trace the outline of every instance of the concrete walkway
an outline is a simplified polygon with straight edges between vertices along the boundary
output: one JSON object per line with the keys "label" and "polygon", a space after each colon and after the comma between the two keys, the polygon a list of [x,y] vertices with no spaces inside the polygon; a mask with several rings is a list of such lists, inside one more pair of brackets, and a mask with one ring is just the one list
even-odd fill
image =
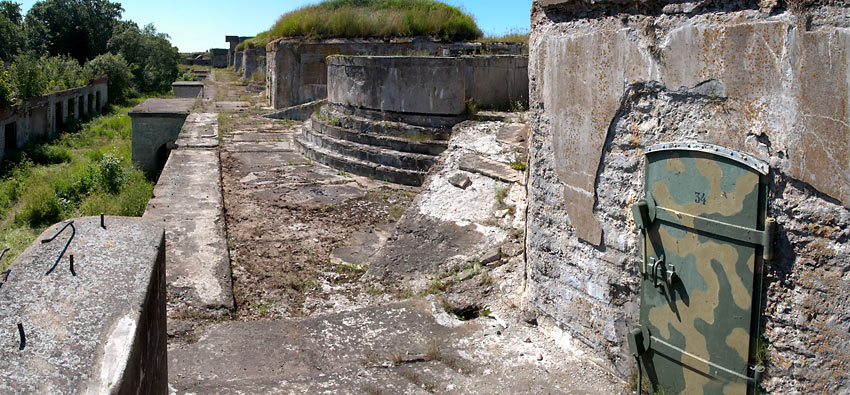
{"label": "concrete walkway", "polygon": [[[151,217],[167,221],[169,229],[169,337],[168,355],[170,392],[175,394],[226,393],[392,394],[429,393],[472,394],[592,394],[625,392],[623,383],[589,361],[576,343],[564,338],[553,324],[522,322],[515,297],[522,283],[523,265],[509,262],[497,268],[485,289],[494,296],[492,310],[465,321],[448,312],[443,294],[412,298],[404,289],[362,281],[363,265],[330,259],[343,249],[352,249],[352,256],[371,256],[387,238],[385,228],[396,222],[416,191],[348,174],[321,165],[291,150],[296,123],[258,118],[259,111],[242,100],[236,82],[218,82],[205,105],[206,113],[192,115],[197,124],[184,130],[149,208]],[[231,124],[214,146],[212,129],[218,110]],[[235,300],[235,309],[230,315],[208,310],[226,299]],[[229,277],[232,266],[234,290],[224,289]],[[224,242],[226,229],[231,246]]]}

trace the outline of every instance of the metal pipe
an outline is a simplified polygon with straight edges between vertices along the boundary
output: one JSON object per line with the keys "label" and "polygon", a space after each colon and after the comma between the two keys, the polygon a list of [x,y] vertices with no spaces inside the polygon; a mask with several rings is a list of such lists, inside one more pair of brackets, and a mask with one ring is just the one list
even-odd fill
{"label": "metal pipe", "polygon": [[59,256],[53,266],[47,271],[45,275],[48,275],[54,271],[61,259],[64,255],[71,243],[74,237],[76,232],[75,228],[73,224],[73,220],[66,223],[52,238],[44,239],[40,242],[44,243],[48,243],[52,241],[57,237],[69,226],[71,227],[72,233],[70,237],[66,243]]}

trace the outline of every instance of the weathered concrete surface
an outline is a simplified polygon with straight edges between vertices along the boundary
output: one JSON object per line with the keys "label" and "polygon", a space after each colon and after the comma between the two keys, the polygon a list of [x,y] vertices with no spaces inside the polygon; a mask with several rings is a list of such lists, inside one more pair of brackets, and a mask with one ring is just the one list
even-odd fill
{"label": "weathered concrete surface", "polygon": [[173,142],[177,139],[186,118],[196,103],[196,99],[149,99],[129,111],[132,127],[131,155],[134,164],[143,170],[149,172],[156,171],[164,165]]}
{"label": "weathered concrete surface", "polygon": [[402,57],[398,56],[382,57],[367,57],[333,56],[328,59],[328,102],[375,110],[405,113],[445,115],[458,115],[463,113],[466,96],[465,71],[463,63],[456,58],[434,57]]}
{"label": "weathered concrete surface", "polygon": [[[422,299],[297,320],[238,322],[215,325],[205,330],[195,344],[173,345],[169,348],[171,387],[175,393],[357,393],[407,394],[412,393],[469,393],[480,394],[503,393],[564,393],[587,394],[621,392],[621,384],[609,380],[604,372],[582,363],[581,355],[565,351],[534,328],[522,325],[508,326],[496,318],[484,318],[469,322],[462,322],[442,311],[437,302]],[[270,345],[274,345],[276,352],[268,352]]]}
{"label": "weathered concrete surface", "polygon": [[466,98],[474,100],[482,108],[497,108],[528,107],[528,58],[524,56],[508,55],[482,56],[462,56],[465,73]]}
{"label": "weathered concrete surface", "polygon": [[[73,219],[76,231],[65,255],[50,274],[46,275],[73,234],[70,226],[51,243],[40,243],[61,229],[65,223],[56,224],[45,231],[13,264],[8,279],[0,289],[0,369],[3,373],[0,388],[2,393],[165,393],[167,382],[165,303],[165,242],[162,228],[137,218],[106,217],[104,230],[98,216]],[[21,350],[17,323],[23,324],[26,342]],[[69,262],[71,254],[75,259],[72,273]]]}
{"label": "weathered concrete surface", "polygon": [[492,54],[521,54],[524,45],[497,43],[490,44],[474,43],[443,43],[421,38],[395,40],[390,42],[382,40],[361,40],[357,39],[345,40],[303,41],[292,39],[281,39],[271,42],[266,48],[268,71],[266,91],[269,99],[269,105],[276,109],[281,109],[321,99],[327,98],[327,73],[326,57],[333,55],[360,55],[389,56],[408,55],[412,53],[436,56],[454,56],[484,52]]}
{"label": "weathered concrete surface", "polygon": [[173,83],[172,84],[173,92],[175,98],[198,98],[199,95],[202,95],[204,85],[202,81],[178,81]]}
{"label": "weathered concrete surface", "polygon": [[266,74],[266,53],[264,48],[255,48],[253,49],[247,49],[241,52],[243,58],[241,62],[242,64],[242,77],[247,79],[251,78],[256,71],[264,75]]}
{"label": "weathered concrete surface", "polygon": [[[382,248],[366,272],[368,277],[377,278],[421,280],[446,272],[456,271],[474,261],[480,261],[492,249],[518,242],[525,222],[525,199],[524,172],[512,169],[508,164],[525,150],[525,144],[513,144],[498,136],[523,132],[523,125],[493,122],[479,123],[468,122],[458,125],[454,130],[447,149],[430,172],[422,191],[399,221],[395,233]],[[452,184],[449,179],[458,174],[464,174],[470,179],[472,185],[462,189]],[[475,160],[466,160],[472,156]],[[495,166],[499,171],[492,171]]]}
{"label": "weathered concrete surface", "polygon": [[226,68],[228,65],[228,56],[229,50],[227,49],[214,48],[209,50],[210,54],[211,62],[211,66],[215,68]]}
{"label": "weathered concrete surface", "polygon": [[162,173],[143,217],[166,227],[168,276],[168,299],[181,303],[187,302],[198,307],[208,309],[232,309],[234,305],[231,284],[230,261],[227,246],[223,217],[218,154],[216,150],[180,149],[172,152]]}
{"label": "weathered concrete surface", "polygon": [[216,113],[192,113],[187,117],[180,134],[174,144],[176,148],[214,148],[218,147],[218,126]]}
{"label": "weathered concrete surface", "polygon": [[306,121],[321,107],[327,104],[327,100],[325,99],[302,104],[271,113],[262,115],[267,118],[278,119],[287,119],[301,121]]}
{"label": "weathered concrete surface", "polygon": [[[850,306],[840,295],[847,294],[839,279],[848,277],[848,259],[846,225],[850,203],[850,72],[850,34],[846,7],[815,6],[795,14],[770,3],[735,5],[722,3],[717,10],[671,3],[537,1],[533,7],[530,66],[532,111],[528,238],[529,282],[528,300],[535,309],[554,318],[573,335],[610,356],[610,363],[626,376],[630,362],[624,351],[625,333],[636,317],[638,233],[633,231],[629,209],[641,193],[643,149],[653,143],[673,141],[703,141],[748,153],[771,164],[771,190],[769,214],[780,220],[779,256],[767,271],[766,332],[770,378],[764,388],[781,393],[847,389],[844,372],[831,377],[823,371],[846,372],[850,361],[846,332]],[[809,307],[801,309],[788,303],[805,300]],[[823,360],[835,360],[835,366],[825,367]],[[806,317],[793,319],[791,309]],[[815,306],[832,306],[828,313]],[[818,291],[814,283],[829,284]],[[623,17],[606,16],[624,11]]]}

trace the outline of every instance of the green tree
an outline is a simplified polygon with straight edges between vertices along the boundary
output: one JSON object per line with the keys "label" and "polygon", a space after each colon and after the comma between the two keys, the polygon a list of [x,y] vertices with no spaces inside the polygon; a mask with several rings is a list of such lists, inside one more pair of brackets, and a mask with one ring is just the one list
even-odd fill
{"label": "green tree", "polygon": [[59,55],[66,54],[76,59],[81,63],[98,55],[106,52],[107,44],[113,33],[113,29],[119,21],[123,10],[120,4],[104,0],[43,0],[35,3],[26,15],[24,29],[28,47],[42,54]]}
{"label": "green tree", "polygon": [[120,54],[133,65],[134,82],[141,92],[160,92],[167,91],[179,73],[178,67],[179,55],[177,48],[172,46],[169,40],[169,36],[163,33],[158,33],[154,26],[150,24],[141,29],[134,22],[121,22],[116,29],[116,33],[110,41],[108,48],[111,52]]}
{"label": "green tree", "polygon": [[0,64],[0,108],[6,107],[12,104],[13,97],[13,88],[12,84],[8,70]]}
{"label": "green tree", "polygon": [[87,83],[87,79],[83,71],[83,67],[75,59],[65,55],[50,57],[43,57],[41,60],[41,66],[44,73],[47,84],[47,92],[52,92],[74,88],[82,86]]}
{"label": "green tree", "polygon": [[85,74],[88,79],[98,78],[104,76],[108,76],[108,93],[109,101],[115,103],[119,103],[136,94],[133,84],[133,76],[130,66],[121,54],[106,53],[93,59],[85,65]]}
{"label": "green tree", "polygon": [[10,70],[12,83],[16,97],[21,100],[31,97],[40,96],[46,92],[47,86],[47,81],[44,73],[39,63],[39,59],[35,57],[33,53],[22,53],[15,56]]}
{"label": "green tree", "polygon": [[25,40],[22,24],[22,18],[20,4],[5,0],[0,2],[0,60],[9,61],[25,46]]}

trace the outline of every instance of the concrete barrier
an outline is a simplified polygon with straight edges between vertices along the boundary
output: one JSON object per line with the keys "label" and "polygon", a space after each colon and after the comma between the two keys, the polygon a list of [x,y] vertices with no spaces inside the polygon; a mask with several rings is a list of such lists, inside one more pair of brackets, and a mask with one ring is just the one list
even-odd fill
{"label": "concrete barrier", "polygon": [[256,48],[254,49],[247,49],[241,52],[243,57],[242,62],[242,78],[250,79],[255,72],[259,72],[264,75],[266,74],[266,53],[264,49],[260,48]]}
{"label": "concrete barrier", "polygon": [[178,81],[173,83],[172,82],[173,93],[175,98],[198,98],[198,96],[203,94],[204,85],[202,81]]}
{"label": "concrete barrier", "polygon": [[363,56],[367,55],[380,56],[399,55],[456,56],[486,53],[496,55],[518,55],[523,53],[527,47],[523,44],[444,43],[421,38],[395,40],[391,42],[380,40],[346,39],[345,40],[305,41],[284,38],[273,41],[266,48],[266,57],[268,74],[266,90],[269,98],[269,105],[276,109],[280,109],[327,98],[327,74],[326,57],[333,55]]}
{"label": "concrete barrier", "polygon": [[209,50],[210,54],[210,58],[211,66],[215,68],[226,68],[228,65],[228,49],[223,49],[215,48]]}
{"label": "concrete barrier", "polygon": [[331,104],[349,106],[361,109],[415,115],[456,116],[464,114],[466,101],[475,101],[481,107],[508,108],[516,102],[527,104],[528,95],[527,58],[520,56],[500,56],[437,57],[367,56],[332,56],[328,58],[328,100]]}
{"label": "concrete barrier", "polygon": [[108,99],[107,79],[105,77],[91,81],[88,85],[78,88],[61,91],[35,98],[26,99],[22,104],[0,109],[0,161],[7,154],[23,146],[35,138],[44,136],[51,137],[56,135],[63,127],[66,121],[75,120],[92,115],[101,111],[106,104]]}
{"label": "concrete barrier", "polygon": [[[0,288],[0,369],[3,373],[0,388],[1,393],[94,393],[101,394],[149,393],[165,394],[167,389],[165,266],[165,242],[163,229],[139,218],[106,217],[103,228],[98,216],[73,219],[73,228],[61,222],[46,230],[11,266],[9,276]],[[58,233],[53,241],[42,243]]]}
{"label": "concrete barrier", "polygon": [[168,158],[168,154],[173,143],[177,138],[186,119],[196,102],[196,99],[149,99],[130,110],[129,114],[132,124],[131,154],[133,163],[144,171],[149,172],[161,169]]}

